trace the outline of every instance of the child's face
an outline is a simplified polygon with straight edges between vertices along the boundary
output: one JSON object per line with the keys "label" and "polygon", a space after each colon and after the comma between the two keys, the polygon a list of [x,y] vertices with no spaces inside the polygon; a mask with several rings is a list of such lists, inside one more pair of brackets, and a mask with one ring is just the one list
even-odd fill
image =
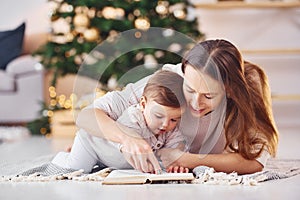
{"label": "child's face", "polygon": [[152,132],[154,135],[163,134],[174,130],[181,118],[182,110],[181,108],[174,108],[161,105],[152,100],[151,99],[146,101],[143,97],[140,102],[144,117],[148,127]]}

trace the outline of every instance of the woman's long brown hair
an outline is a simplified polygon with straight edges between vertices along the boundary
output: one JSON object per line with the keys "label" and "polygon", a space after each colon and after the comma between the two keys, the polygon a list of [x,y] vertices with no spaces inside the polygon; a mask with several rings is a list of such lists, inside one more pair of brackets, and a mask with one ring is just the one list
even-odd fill
{"label": "woman's long brown hair", "polygon": [[250,62],[244,61],[244,66],[245,70],[244,74],[248,85],[252,101],[251,101],[254,112],[257,125],[257,129],[258,129],[260,133],[264,133],[263,135],[268,143],[267,147],[272,156],[276,155],[278,140],[278,133],[273,116],[272,108],[271,95],[268,79],[264,71],[258,66]]}
{"label": "woman's long brown hair", "polygon": [[272,156],[275,156],[278,142],[278,134],[273,119],[270,98],[270,94],[266,76],[263,70],[257,66],[247,62],[244,64],[242,57],[238,49],[232,44],[225,40],[207,40],[196,45],[184,58],[182,64],[182,70],[184,71],[187,64],[202,72],[209,74],[213,78],[223,82],[225,88],[227,104],[225,121],[224,125],[226,140],[226,144],[225,148],[233,152],[240,153],[245,159],[254,159],[258,157],[265,148],[267,149]]}

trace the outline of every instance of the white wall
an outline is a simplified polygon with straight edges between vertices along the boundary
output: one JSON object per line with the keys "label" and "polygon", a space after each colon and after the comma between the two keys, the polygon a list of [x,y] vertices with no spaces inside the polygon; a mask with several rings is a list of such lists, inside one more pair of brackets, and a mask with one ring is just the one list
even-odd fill
{"label": "white wall", "polygon": [[48,32],[50,23],[48,18],[49,14],[49,7],[46,0],[1,0],[0,5],[0,31],[10,29],[14,29],[24,21],[26,21],[26,34],[32,34],[44,32]]}
{"label": "white wall", "polygon": [[235,44],[243,53],[244,58],[257,64],[264,68],[269,76],[272,93],[276,95],[300,95],[300,79],[299,81],[300,70],[300,7],[298,8],[285,9],[277,8],[265,8],[259,9],[247,8],[225,9],[206,9],[200,8],[196,10],[199,21],[200,30],[205,33],[208,39],[223,38],[228,40]]}
{"label": "white wall", "polygon": [[233,42],[241,49],[251,50],[262,49],[293,49],[297,48],[300,49],[300,42],[299,38],[300,34],[300,6],[299,8],[289,9],[273,8],[255,9],[251,8],[229,9],[198,9],[196,11],[199,21],[201,30],[206,33],[207,38],[226,38]]}

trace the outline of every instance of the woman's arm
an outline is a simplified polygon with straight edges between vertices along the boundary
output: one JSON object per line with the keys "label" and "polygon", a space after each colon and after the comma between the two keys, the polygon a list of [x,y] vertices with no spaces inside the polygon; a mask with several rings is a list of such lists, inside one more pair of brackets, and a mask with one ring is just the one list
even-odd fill
{"label": "woman's arm", "polygon": [[162,151],[160,151],[160,157],[163,162],[165,166],[179,166],[186,167],[192,169],[198,166],[202,165],[214,168],[217,171],[229,173],[233,172],[237,172],[239,174],[246,174],[258,172],[262,170],[263,166],[256,160],[248,160],[242,157],[240,154],[236,153],[212,154],[202,155],[204,154],[196,154],[188,153],[176,150],[165,149]]}
{"label": "woman's arm", "polygon": [[220,171],[228,173],[235,172],[239,174],[245,174],[254,173],[262,170],[263,166],[256,160],[248,160],[244,158],[239,154],[238,153],[216,154],[201,155],[197,154],[184,153],[182,157],[177,161],[182,166],[190,168],[193,168],[200,165],[204,165],[209,167],[213,167],[216,171]]}

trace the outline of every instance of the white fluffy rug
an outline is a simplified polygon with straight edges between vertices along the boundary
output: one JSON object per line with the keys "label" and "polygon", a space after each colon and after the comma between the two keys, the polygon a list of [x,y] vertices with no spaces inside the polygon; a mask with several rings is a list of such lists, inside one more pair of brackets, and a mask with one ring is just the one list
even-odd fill
{"label": "white fluffy rug", "polygon": [[[94,180],[102,181],[104,177],[99,175],[107,174],[106,170],[89,174],[82,174],[81,170],[77,171],[57,167],[50,163],[54,155],[45,155],[43,156],[36,157],[33,159],[25,159],[12,162],[7,162],[0,159],[0,182],[5,181],[53,181],[67,178],[68,179],[85,181]],[[281,179],[286,178],[300,174],[300,160],[296,159],[270,159],[262,172],[241,176],[235,173],[228,174],[215,172],[214,169],[203,166],[196,167],[193,171],[196,177],[195,181],[192,183],[203,184],[233,185],[239,184],[248,185],[256,185],[257,183],[277,179]],[[20,140],[30,136],[28,129],[24,127],[0,127],[0,141],[5,143]],[[65,174],[65,176],[61,176],[61,174]]]}

